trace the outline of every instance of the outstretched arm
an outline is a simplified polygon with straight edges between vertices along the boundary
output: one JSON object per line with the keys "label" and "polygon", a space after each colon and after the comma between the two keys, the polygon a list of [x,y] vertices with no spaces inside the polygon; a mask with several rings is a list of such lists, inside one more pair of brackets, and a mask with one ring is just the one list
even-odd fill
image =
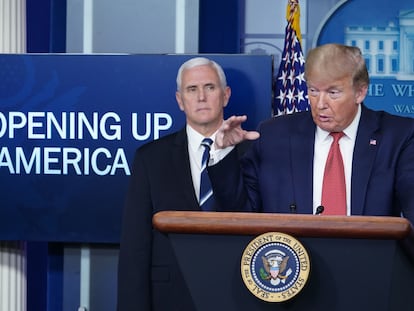
{"label": "outstretched arm", "polygon": [[215,139],[216,149],[224,149],[228,147],[235,146],[235,148],[219,161],[213,165],[208,167],[209,174],[211,179],[215,198],[223,210],[244,211],[250,211],[251,209],[245,188],[241,168],[241,158],[247,148],[248,142],[242,143],[247,140],[254,140],[260,137],[259,132],[253,131],[247,131],[242,129],[241,125],[248,117],[244,115],[242,116],[233,116],[224,121],[217,133]]}

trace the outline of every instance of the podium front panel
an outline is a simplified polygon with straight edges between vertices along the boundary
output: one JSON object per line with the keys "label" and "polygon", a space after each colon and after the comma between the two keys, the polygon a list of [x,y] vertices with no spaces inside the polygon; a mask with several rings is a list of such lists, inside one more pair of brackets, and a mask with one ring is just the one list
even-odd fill
{"label": "podium front panel", "polygon": [[395,240],[381,240],[330,238],[300,238],[310,257],[311,269],[308,281],[304,289],[292,299],[285,302],[272,303],[263,301],[253,295],[243,283],[240,270],[242,253],[254,236],[193,234],[170,233],[169,236],[185,279],[191,292],[195,304],[198,311],[224,310],[228,311],[259,310],[302,310],[332,311],[337,310],[412,310],[414,299],[411,292],[414,287],[414,269]]}

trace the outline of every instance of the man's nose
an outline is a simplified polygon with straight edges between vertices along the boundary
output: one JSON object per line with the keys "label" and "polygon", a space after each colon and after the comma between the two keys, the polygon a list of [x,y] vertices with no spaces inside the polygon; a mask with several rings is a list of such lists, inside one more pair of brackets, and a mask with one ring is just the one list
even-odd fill
{"label": "man's nose", "polygon": [[316,100],[316,106],[318,109],[322,109],[326,107],[327,105],[327,98],[328,94],[324,92],[320,92]]}
{"label": "man's nose", "polygon": [[198,89],[198,100],[200,101],[204,101],[206,96],[205,97],[205,92],[203,88],[199,88],[201,89]]}

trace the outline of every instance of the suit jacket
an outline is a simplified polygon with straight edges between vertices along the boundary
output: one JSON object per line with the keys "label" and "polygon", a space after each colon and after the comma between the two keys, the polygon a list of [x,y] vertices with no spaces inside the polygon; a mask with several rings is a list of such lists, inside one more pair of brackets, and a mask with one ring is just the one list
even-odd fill
{"label": "suit jacket", "polygon": [[[157,310],[170,311],[179,310],[188,311],[195,310],[193,302],[176,261],[174,253],[167,236],[152,228],[152,216],[157,212],[165,210],[200,210],[193,186],[188,151],[186,130],[182,130],[147,144],[138,149],[135,155],[124,211],[120,248],[118,274],[118,311],[137,310],[142,311]],[[228,210],[217,205],[216,210]]]}
{"label": "suit jacket", "polygon": [[[291,206],[294,205],[297,213],[309,214],[313,212],[313,163],[315,132],[315,126],[310,111],[273,118],[264,122],[259,126],[260,138],[254,142],[252,148],[243,159],[242,170],[231,164],[231,153],[217,165],[209,169],[212,182],[217,189],[216,192],[229,193],[228,185],[235,185],[230,196],[220,195],[222,204],[230,204],[237,198],[237,204],[248,204],[254,211],[292,213]],[[395,116],[387,113],[374,111],[363,106],[357,133],[353,156],[351,188],[351,210],[353,215],[375,215],[398,216],[402,213],[414,224],[414,119]]]}

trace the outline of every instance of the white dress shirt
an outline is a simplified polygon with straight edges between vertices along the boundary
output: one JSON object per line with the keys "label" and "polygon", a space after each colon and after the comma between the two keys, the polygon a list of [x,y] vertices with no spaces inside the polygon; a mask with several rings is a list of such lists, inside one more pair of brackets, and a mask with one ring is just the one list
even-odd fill
{"label": "white dress shirt", "polygon": [[[317,206],[321,205],[322,188],[323,178],[326,161],[333,138],[330,134],[330,132],[325,131],[318,127],[317,126],[315,133],[314,153],[313,176],[313,213],[315,214]],[[351,215],[351,182],[353,153],[359,121],[361,114],[361,106],[358,104],[358,111],[352,123],[345,129],[343,131],[345,135],[339,140],[340,148],[344,164],[346,187],[347,211],[347,215]]]}
{"label": "white dress shirt", "polygon": [[[197,199],[199,201],[200,188],[201,166],[201,161],[204,150],[204,146],[201,145],[201,143],[205,137],[193,129],[191,126],[187,125],[186,128],[187,132],[188,144],[188,148],[192,178],[194,188]],[[218,162],[226,156],[235,146],[228,147],[224,149],[220,149],[216,150],[213,142],[210,149],[210,159],[207,165],[213,165]],[[210,138],[215,141],[216,132],[208,138]]]}

